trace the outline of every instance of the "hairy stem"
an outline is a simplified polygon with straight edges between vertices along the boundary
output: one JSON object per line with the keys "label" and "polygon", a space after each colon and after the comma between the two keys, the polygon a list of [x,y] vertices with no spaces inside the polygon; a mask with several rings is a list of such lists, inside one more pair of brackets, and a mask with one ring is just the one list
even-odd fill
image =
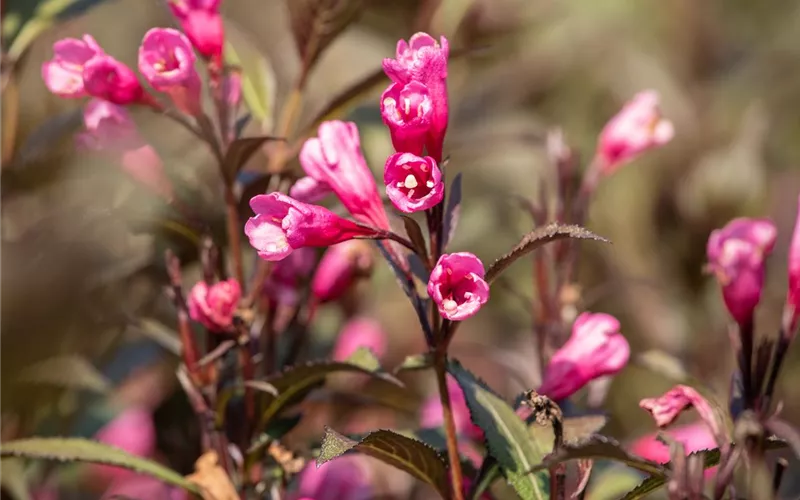
{"label": "hairy stem", "polygon": [[446,349],[435,352],[435,362],[434,364],[443,412],[444,422],[451,476],[451,482],[454,500],[463,500],[463,478],[458,447],[457,436],[451,402],[446,379],[447,372],[446,367],[447,360]]}

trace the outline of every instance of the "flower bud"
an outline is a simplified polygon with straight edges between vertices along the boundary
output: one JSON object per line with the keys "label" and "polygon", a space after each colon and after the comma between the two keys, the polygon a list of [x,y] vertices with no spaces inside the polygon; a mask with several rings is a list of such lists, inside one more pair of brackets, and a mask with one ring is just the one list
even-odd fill
{"label": "flower bud", "polygon": [[221,62],[224,42],[224,29],[219,7],[221,0],[171,0],[169,4],[171,11],[180,23],[183,30],[192,44],[203,57]]}
{"label": "flower bud", "polygon": [[234,315],[241,297],[241,289],[237,280],[232,278],[225,281],[218,282],[210,286],[204,281],[199,281],[191,290],[188,297],[189,316],[195,321],[200,323],[209,330],[215,332],[223,332],[231,330]]}
{"label": "flower bud", "polygon": [[381,358],[386,354],[388,343],[387,336],[380,323],[372,319],[364,317],[356,317],[348,321],[342,328],[334,347],[332,358],[337,361],[343,361],[348,358],[360,348],[368,348],[376,357]]}
{"label": "flower bud", "polygon": [[308,176],[306,176],[297,180],[292,186],[289,193],[292,198],[305,203],[316,203],[332,192],[328,185],[313,178]]}
{"label": "flower bud", "polygon": [[572,333],[569,339],[550,359],[545,370],[542,384],[537,391],[556,401],[567,398],[582,388],[589,382],[600,377],[617,373],[626,365],[630,354],[628,342],[620,332],[620,325],[617,319],[607,314],[585,312],[578,316],[573,325]]}
{"label": "flower bud", "polygon": [[444,185],[441,179],[441,173],[436,163],[432,157],[420,157],[410,153],[395,153],[388,158],[385,166],[384,177],[387,195],[397,209],[406,213],[411,213],[426,210],[440,203],[444,196]]}
{"label": "flower bud", "polygon": [[309,277],[316,261],[316,253],[314,249],[306,247],[294,251],[286,258],[276,263],[265,284],[264,291],[270,298],[280,304],[288,306],[296,306],[299,300],[301,283]]}
{"label": "flower bud", "polygon": [[463,252],[455,253],[442,255],[431,273],[427,287],[428,294],[437,306],[440,313],[444,318],[454,321],[460,321],[472,316],[489,300],[489,286],[484,279],[485,271],[482,262],[474,254]]}
{"label": "flower bud", "polygon": [[57,41],[53,46],[54,57],[42,65],[42,76],[46,86],[52,93],[64,98],[79,98],[87,95],[84,87],[83,70],[86,63],[96,56],[104,55],[104,51],[90,35],[84,35],[82,40],[67,38]]}
{"label": "flower bud", "polygon": [[89,95],[120,105],[124,105],[136,103],[146,103],[148,99],[136,75],[131,68],[110,56],[103,54],[94,57],[85,64],[83,71],[83,78],[85,90]]}
{"label": "flower bud", "polygon": [[691,407],[695,408],[700,416],[711,431],[712,435],[724,438],[721,425],[708,401],[693,388],[683,385],[677,385],[659,398],[647,398],[640,401],[639,406],[650,413],[655,421],[656,425],[662,428],[667,426],[674,422],[683,411]]}
{"label": "flower bud", "polygon": [[353,284],[359,276],[365,276],[370,274],[374,264],[374,258],[371,245],[364,241],[350,240],[330,247],[323,256],[312,279],[311,286],[312,296],[320,303],[330,302],[341,298]]}
{"label": "flower bud", "polygon": [[195,55],[189,40],[177,30],[161,28],[153,28],[146,33],[139,49],[139,70],[150,85],[157,91],[167,93],[178,109],[192,116],[199,116],[203,113],[200,100],[201,84],[199,76],[195,67]]}
{"label": "flower bud", "polygon": [[795,227],[789,249],[788,260],[788,296],[787,301],[793,312],[791,313],[789,329],[791,332],[796,328],[798,320],[800,316],[800,197],[798,200],[798,209]]}

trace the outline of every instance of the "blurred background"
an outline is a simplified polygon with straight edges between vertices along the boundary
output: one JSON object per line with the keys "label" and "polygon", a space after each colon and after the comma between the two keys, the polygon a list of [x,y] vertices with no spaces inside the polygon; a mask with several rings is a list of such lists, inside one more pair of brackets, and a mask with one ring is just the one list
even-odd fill
{"label": "blurred background", "polygon": [[[327,50],[310,76],[301,122],[310,121],[333,97],[379,68],[382,58],[393,55],[396,41],[420,30],[446,35],[454,49],[472,49],[449,64],[450,122],[445,149],[452,171],[464,172],[462,218],[450,251],[470,251],[489,262],[509,249],[533,224],[514,196],[535,196],[547,166],[543,140],[548,129],[562,126],[568,143],[589,161],[601,126],[637,91],[652,88],[661,93],[663,114],[675,123],[676,136],[668,146],[643,156],[600,185],[587,225],[614,245],[583,245],[581,309],[616,314],[633,349],[632,363],[612,381],[604,408],[610,417],[606,432],[627,442],[655,429],[638,404],[639,399],[659,395],[674,384],[674,373],[686,373],[707,383],[725,404],[734,361],[728,338],[728,318],[713,278],[703,274],[708,233],[736,216],[769,216],[780,229],[756,329],[762,335],[776,335],[786,287],[786,254],[800,190],[800,4],[796,1],[658,0],[406,0],[366,2],[360,17]],[[174,312],[164,294],[163,249],[188,245],[165,222],[165,209],[157,198],[129,180],[116,166],[76,152],[72,138],[81,125],[80,102],[60,99],[47,92],[39,72],[57,39],[91,33],[109,53],[135,68],[138,44],[149,27],[175,25],[164,2],[157,0],[76,1],[71,15],[42,29],[10,69],[4,60],[2,115],[2,430],[4,438],[32,435],[94,435],[119,408],[135,404],[154,412],[158,453],[181,473],[190,473],[199,448],[190,410],[175,380]],[[452,353],[509,399],[539,382],[529,303],[535,295],[530,261],[520,261],[493,292],[491,303],[459,330]],[[283,0],[222,0],[227,36],[241,58],[259,67],[272,100],[266,106],[274,116],[300,68]],[[222,205],[211,157],[192,137],[163,117],[135,112],[137,122],[162,156],[175,184],[188,188],[209,220],[222,224]],[[384,262],[378,263],[374,277],[355,291],[360,313],[379,319],[391,338],[384,366],[393,366],[425,346],[411,309]],[[359,100],[347,117],[358,124],[368,162],[377,173],[393,149],[377,105],[383,83]],[[800,425],[797,349],[793,349],[779,385],[786,419]],[[348,307],[326,306],[313,326],[317,354],[325,356]],[[3,0],[3,36],[6,44],[25,17],[47,1]],[[383,409],[366,411],[356,419],[360,427],[401,426],[416,417]],[[320,411],[303,423],[301,434],[318,437],[332,414]],[[414,375],[405,378],[421,399],[433,390],[432,378]],[[273,120],[248,124],[247,134],[270,132]],[[200,276],[191,267],[184,275],[188,286]],[[795,473],[785,481],[800,483]]]}

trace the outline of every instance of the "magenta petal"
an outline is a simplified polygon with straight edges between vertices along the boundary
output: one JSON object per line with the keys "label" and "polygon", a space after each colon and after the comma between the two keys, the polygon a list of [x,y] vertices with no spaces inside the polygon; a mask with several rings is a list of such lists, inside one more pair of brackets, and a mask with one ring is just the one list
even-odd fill
{"label": "magenta petal", "polygon": [[277,223],[268,215],[257,215],[246,222],[244,230],[249,239],[252,246],[257,250],[260,257],[266,260],[273,261],[278,261],[283,259],[289,255],[293,249],[289,244],[282,228],[279,223]]}

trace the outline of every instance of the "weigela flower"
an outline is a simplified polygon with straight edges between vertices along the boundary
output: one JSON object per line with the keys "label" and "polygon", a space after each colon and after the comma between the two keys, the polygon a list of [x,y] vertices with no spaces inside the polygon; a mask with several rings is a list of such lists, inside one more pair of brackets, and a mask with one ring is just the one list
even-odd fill
{"label": "weigela flower", "polygon": [[84,87],[87,94],[120,105],[125,105],[135,103],[145,103],[147,98],[141,85],[134,71],[124,64],[110,56],[101,54],[92,58],[84,65],[83,74]]}
{"label": "weigela flower", "polygon": [[322,303],[336,300],[342,297],[354,283],[359,276],[368,276],[373,268],[374,260],[372,246],[365,241],[351,240],[330,247],[323,256],[312,279],[311,286],[311,293],[317,302]]}
{"label": "weigela flower", "polygon": [[[698,422],[662,431],[673,440],[683,444],[686,455],[698,451],[715,449],[718,445],[711,431],[704,425]],[[630,448],[633,454],[658,463],[667,463],[672,459],[669,446],[660,441],[655,433],[639,439],[632,444]],[[706,478],[714,477],[716,466],[705,470]]]}
{"label": "weigela flower", "polygon": [[672,123],[662,117],[659,105],[659,94],[654,91],[644,91],[634,96],[604,127],[599,137],[597,153],[602,173],[607,175],[612,173],[621,166],[647,150],[665,145],[674,137],[674,128]]}
{"label": "weigela flower", "polygon": [[96,56],[105,54],[102,49],[92,36],[84,35],[82,39],[67,38],[57,41],[53,46],[54,58],[42,64],[42,77],[49,91],[63,98],[79,98],[87,95],[84,86],[83,72],[85,64]]}
{"label": "weigela flower", "polygon": [[371,471],[361,457],[354,455],[350,455],[337,458],[318,466],[311,460],[299,474],[297,491],[289,496],[293,499],[334,500],[369,500],[375,497],[371,482]]}
{"label": "weigela flower", "polygon": [[[460,434],[476,440],[483,440],[483,432],[477,425],[473,424],[463,391],[456,380],[452,376],[448,375],[447,380],[447,387],[450,399],[456,431]],[[443,409],[438,391],[436,394],[430,396],[424,403],[421,409],[420,420],[420,426],[424,428],[437,428],[443,426]]]}
{"label": "weigela flower", "polygon": [[629,358],[630,352],[628,343],[620,331],[619,321],[611,315],[600,313],[595,314],[586,312],[578,316],[573,325],[572,333],[569,339],[551,358],[545,370],[543,381],[538,391],[556,401],[567,398],[582,388],[589,382],[600,377],[617,373],[625,366]]}
{"label": "weigela flower", "polygon": [[287,258],[277,262],[265,283],[264,291],[271,299],[280,304],[294,306],[299,302],[301,285],[310,275],[316,262],[316,251],[312,248],[307,247],[298,249],[290,254]]}
{"label": "weigela flower", "polygon": [[234,315],[241,297],[241,287],[236,279],[231,278],[225,281],[221,281],[209,286],[205,281],[200,281],[194,285],[188,296],[188,307],[190,317],[195,321],[200,323],[210,331],[223,332],[231,329]]}
{"label": "weigela flower", "polygon": [[180,23],[183,30],[197,51],[206,58],[221,62],[224,42],[224,29],[222,19],[219,10],[221,0],[171,0],[169,4],[171,11]]}
{"label": "weigela flower", "polygon": [[723,436],[722,431],[712,408],[708,401],[693,388],[683,385],[677,385],[658,398],[647,398],[640,401],[639,406],[651,414],[657,426],[665,427],[673,423],[684,410],[694,407],[714,436]]}
{"label": "weigela flower", "polygon": [[788,302],[793,311],[789,327],[792,331],[796,328],[797,322],[800,315],[800,197],[798,200],[798,209],[796,223],[789,249],[788,262]]}
{"label": "weigela flower", "polygon": [[713,231],[708,239],[707,254],[710,269],[714,272],[721,286],[724,300],[729,312],[739,324],[745,324],[752,320],[755,308],[760,300],[765,276],[765,259],[772,251],[777,235],[777,231],[773,223],[767,219],[738,218],[731,221],[724,228]]}
{"label": "weigela flower", "polygon": [[336,340],[332,356],[333,360],[342,361],[347,359],[360,348],[367,348],[379,358],[383,357],[386,353],[388,346],[388,342],[386,333],[379,322],[373,319],[365,317],[356,317],[349,320],[342,328]]}
{"label": "weigela flower", "polygon": [[297,180],[291,187],[289,192],[290,196],[300,201],[307,203],[316,203],[332,192],[330,188],[326,183],[318,181],[308,175]]}
{"label": "weigela flower", "polygon": [[307,139],[300,153],[299,160],[306,174],[318,182],[329,186],[347,210],[359,221],[386,230],[390,229],[388,219],[380,197],[374,177],[365,160],[360,145],[360,139],[357,127],[353,122],[329,121],[321,124],[318,130],[318,137]]}
{"label": "weigela flower", "polygon": [[388,158],[385,166],[384,177],[387,195],[395,207],[402,212],[411,213],[428,209],[440,203],[444,196],[444,185],[441,179],[441,173],[433,157],[420,157],[410,153],[395,153]]}
{"label": "weigela flower", "polygon": [[278,261],[289,255],[293,250],[305,247],[324,247],[359,237],[371,238],[379,234],[375,228],[364,226],[343,218],[322,207],[303,203],[280,193],[271,193],[266,195],[257,195],[251,199],[250,205],[256,215],[248,220],[244,228],[252,246],[258,251],[258,255],[265,260]]}
{"label": "weigela flower", "polygon": [[[98,441],[116,447],[132,455],[140,457],[150,457],[156,451],[156,431],[150,411],[140,408],[129,408],[124,410],[110,422],[100,429],[93,438]],[[94,481],[98,481],[105,484],[109,484],[113,482],[127,480],[138,477],[135,472],[114,466],[91,464],[87,471]]]}
{"label": "weigela flower", "polygon": [[393,83],[381,96],[381,113],[384,122],[390,130],[393,145],[396,151],[412,153],[416,155],[422,155],[427,135],[432,125],[433,105],[427,87],[419,82],[413,81],[406,84]]}
{"label": "weigela flower", "polygon": [[442,254],[431,273],[427,287],[428,294],[437,306],[440,313],[444,318],[454,321],[461,321],[474,315],[489,299],[489,286],[484,279],[485,272],[483,264],[475,255],[465,252]]}
{"label": "weigela flower", "polygon": [[202,112],[200,99],[201,85],[199,76],[195,66],[195,54],[189,41],[183,34],[176,30],[167,28],[153,28],[146,33],[139,49],[138,63],[140,71],[148,83],[156,90],[168,94],[179,110],[194,116],[199,116]]}

